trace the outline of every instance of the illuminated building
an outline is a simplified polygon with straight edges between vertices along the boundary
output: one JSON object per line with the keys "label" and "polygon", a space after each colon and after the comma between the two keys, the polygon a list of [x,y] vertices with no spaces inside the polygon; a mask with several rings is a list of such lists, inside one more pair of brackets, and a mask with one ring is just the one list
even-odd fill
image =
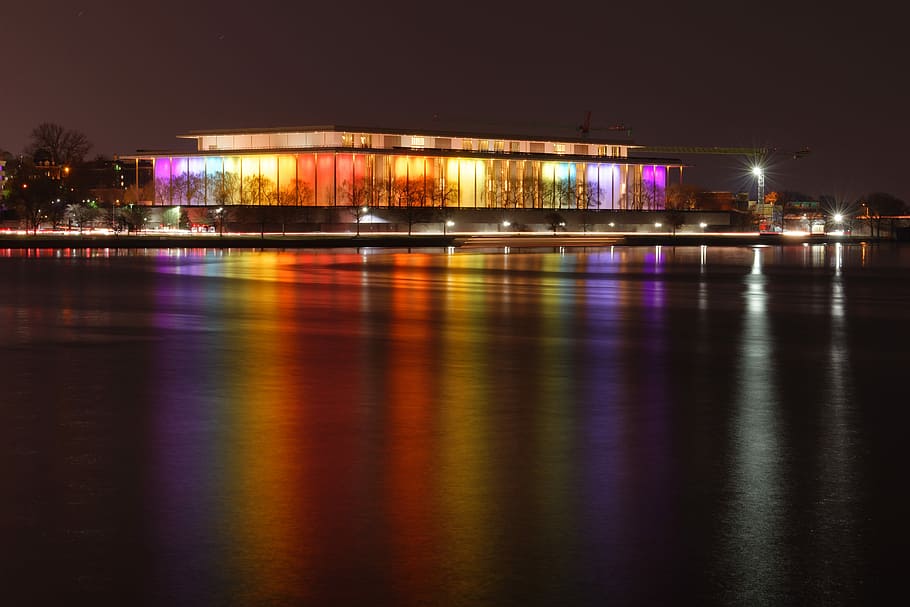
{"label": "illuminated building", "polygon": [[551,138],[421,130],[399,130],[346,126],[317,126],[293,128],[194,131],[180,137],[196,140],[196,152],[158,152],[122,157],[133,162],[151,161],[154,167],[155,205],[207,206],[212,205],[265,205],[405,207],[449,207],[463,209],[557,209],[658,210],[665,207],[667,180],[682,168],[678,160],[635,157],[629,153],[637,147],[627,140],[597,140],[586,137]]}

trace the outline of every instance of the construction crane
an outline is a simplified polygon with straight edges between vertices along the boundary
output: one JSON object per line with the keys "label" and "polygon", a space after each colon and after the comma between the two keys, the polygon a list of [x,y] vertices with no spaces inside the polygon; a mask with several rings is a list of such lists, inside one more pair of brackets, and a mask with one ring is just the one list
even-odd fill
{"label": "construction crane", "polygon": [[[635,151],[649,153],[695,154],[732,155],[741,155],[760,158],[780,151],[773,147],[710,147],[688,146],[643,146],[635,148]],[[807,146],[799,150],[787,153],[792,159],[797,160],[806,156],[812,151]]]}
{"label": "construction crane", "polygon": [[[751,171],[756,178],[757,194],[756,202],[760,215],[764,216],[765,169],[763,165],[770,156],[779,152],[778,148],[770,147],[709,147],[687,146],[643,146],[634,149],[638,152],[650,153],[693,154],[724,155],[736,155],[745,156],[751,159],[753,164]],[[811,151],[809,147],[804,147],[794,152],[785,152],[794,160],[798,160],[808,155]]]}
{"label": "construction crane", "polygon": [[643,146],[634,148],[636,152],[656,153],[689,154],[739,155],[760,157],[769,154],[774,151],[774,148],[764,147],[711,147],[689,146]]}

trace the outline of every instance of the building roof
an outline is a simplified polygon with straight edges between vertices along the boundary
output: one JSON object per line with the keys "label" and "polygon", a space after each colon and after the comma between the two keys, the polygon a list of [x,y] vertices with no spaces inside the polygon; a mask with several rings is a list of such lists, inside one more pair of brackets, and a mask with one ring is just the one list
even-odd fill
{"label": "building roof", "polygon": [[[641,156],[631,156],[621,157],[542,153],[481,151],[473,150],[446,150],[435,148],[423,148],[419,151],[431,152],[434,156],[458,158],[506,158],[547,161],[552,161],[556,157],[562,162],[610,163],[634,165],[646,165],[650,164],[687,167],[691,166],[676,158]],[[237,153],[224,150],[137,150],[136,154],[122,154],[118,158],[127,160],[146,159],[157,156],[180,157],[218,157]],[[306,152],[332,152],[343,151],[347,153],[364,153],[390,155],[415,152],[414,148],[395,147],[391,148],[342,148],[330,146],[320,146],[305,149]],[[304,151],[299,148],[274,148],[267,151],[273,154],[292,154]],[[242,150],[242,153],[261,154],[261,149]]]}
{"label": "building roof", "polygon": [[347,132],[398,135],[412,135],[441,137],[538,141],[545,141],[565,143],[580,143],[610,145],[622,145],[632,148],[640,147],[633,144],[629,138],[618,138],[608,139],[583,136],[571,136],[537,133],[520,133],[443,130],[436,128],[395,128],[355,125],[336,125],[318,125],[282,127],[245,128],[198,130],[190,131],[177,137],[191,139],[206,136],[267,134],[284,133],[331,132]]}

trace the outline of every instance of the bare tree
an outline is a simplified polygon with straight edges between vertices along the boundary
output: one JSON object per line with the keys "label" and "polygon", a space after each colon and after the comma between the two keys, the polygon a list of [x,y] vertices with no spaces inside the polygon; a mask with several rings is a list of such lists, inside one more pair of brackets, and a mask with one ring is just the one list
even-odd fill
{"label": "bare tree", "polygon": [[259,175],[252,175],[244,178],[243,183],[241,203],[245,205],[271,205],[276,204],[278,197],[278,191],[274,182],[267,177]]}
{"label": "bare tree", "polygon": [[61,198],[52,198],[44,207],[44,218],[51,223],[52,230],[56,230],[59,228],[67,214],[68,208],[67,202]]}
{"label": "bare tree", "polygon": [[432,206],[444,208],[451,206],[452,203],[457,202],[458,194],[458,190],[456,186],[448,183],[444,178],[438,178],[428,192],[428,197]]}
{"label": "bare tree", "polygon": [[233,207],[223,206],[217,207],[210,207],[206,209],[206,215],[213,223],[220,236],[223,236],[226,227],[229,220],[233,213]]}
{"label": "bare tree", "polygon": [[391,191],[392,201],[403,210],[408,224],[408,234],[411,235],[414,223],[428,222],[433,220],[432,209],[425,206],[426,194],[422,184],[415,184],[406,179],[397,179],[391,185]]}
{"label": "bare tree", "polygon": [[[877,238],[881,238],[881,230],[884,219],[890,216],[901,215],[907,212],[908,206],[904,201],[888,193],[880,192],[875,192],[867,195],[865,199],[861,204],[865,214],[864,217],[869,220],[870,230],[870,236]],[[891,223],[891,232],[893,236],[894,221],[892,218]]]}
{"label": "bare tree", "polygon": [[119,215],[120,218],[126,226],[128,232],[138,232],[145,229],[147,221],[150,215],[150,207],[132,203],[130,203],[120,208]]}
{"label": "bare tree", "polygon": [[555,236],[557,232],[560,228],[565,228],[566,222],[563,216],[557,212],[554,211],[547,214],[545,218],[546,221],[552,230]]}
{"label": "bare tree", "polygon": [[174,204],[174,201],[179,199],[179,194],[178,190],[175,186],[174,180],[170,178],[160,178],[155,180],[155,200],[157,204],[162,205]]}
{"label": "bare tree", "polygon": [[40,124],[33,129],[30,135],[30,141],[26,148],[26,153],[32,156],[41,149],[50,155],[54,164],[73,164],[81,162],[92,146],[85,134],[75,130],[68,130],[58,124],[45,122]]}
{"label": "bare tree", "polygon": [[360,236],[360,226],[363,219],[368,213],[368,206],[372,200],[373,190],[369,180],[365,178],[358,178],[351,182],[346,180],[341,183],[341,194],[351,207],[351,213],[356,225],[356,235]]}
{"label": "bare tree", "polygon": [[206,181],[202,175],[191,173],[182,173],[172,178],[170,182],[171,193],[179,203],[189,205],[202,203],[205,192]]}
{"label": "bare tree", "polygon": [[599,195],[599,190],[596,182],[591,182],[583,180],[577,182],[575,196],[576,206],[580,210],[579,219],[585,233],[589,227],[593,226],[595,221],[595,215],[591,212],[591,208],[598,209],[600,204]]}
{"label": "bare tree", "polygon": [[212,196],[213,200],[217,205],[222,206],[236,204],[240,202],[240,178],[238,174],[231,172],[224,172],[214,175],[212,182]]}
{"label": "bare tree", "polygon": [[577,197],[578,189],[573,180],[566,178],[567,179],[558,180],[554,183],[556,203],[559,208],[577,208],[578,202]]}
{"label": "bare tree", "polygon": [[154,200],[155,192],[155,184],[151,183],[141,187],[134,185],[128,187],[123,191],[122,200],[124,204],[137,204],[143,202],[149,202]]}
{"label": "bare tree", "polygon": [[72,203],[66,207],[66,212],[71,220],[78,228],[81,235],[86,227],[90,227],[93,223],[101,214],[101,210],[94,203]]}
{"label": "bare tree", "polygon": [[685,224],[685,220],[686,216],[684,212],[679,210],[672,209],[667,211],[663,214],[663,222],[671,228],[671,234],[675,236],[677,229]]}
{"label": "bare tree", "polygon": [[313,188],[308,182],[295,179],[287,183],[285,187],[280,190],[278,197],[278,204],[287,206],[298,205],[307,205],[312,204],[313,198]]}
{"label": "bare tree", "polygon": [[632,195],[630,205],[630,210],[653,210],[657,207],[658,195],[653,185],[642,180],[637,179],[634,184],[632,190]]}
{"label": "bare tree", "polygon": [[691,210],[695,208],[697,204],[698,195],[701,189],[695,185],[681,184],[672,184],[666,188],[666,201],[665,208],[676,210]]}
{"label": "bare tree", "polygon": [[521,200],[523,208],[537,208],[540,204],[541,193],[540,182],[535,176],[525,175],[520,181]]}

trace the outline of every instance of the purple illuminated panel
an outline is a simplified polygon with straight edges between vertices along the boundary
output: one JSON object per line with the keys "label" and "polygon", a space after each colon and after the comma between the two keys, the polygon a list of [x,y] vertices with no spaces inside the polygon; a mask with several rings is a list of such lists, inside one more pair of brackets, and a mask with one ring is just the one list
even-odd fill
{"label": "purple illuminated panel", "polygon": [[154,160],[154,172],[155,180],[158,181],[164,180],[165,181],[169,180],[171,175],[171,158],[159,157]]}
{"label": "purple illuminated panel", "polygon": [[663,209],[665,207],[666,193],[667,169],[663,166],[658,166],[651,165],[642,167],[642,184],[643,208],[646,210]]}

